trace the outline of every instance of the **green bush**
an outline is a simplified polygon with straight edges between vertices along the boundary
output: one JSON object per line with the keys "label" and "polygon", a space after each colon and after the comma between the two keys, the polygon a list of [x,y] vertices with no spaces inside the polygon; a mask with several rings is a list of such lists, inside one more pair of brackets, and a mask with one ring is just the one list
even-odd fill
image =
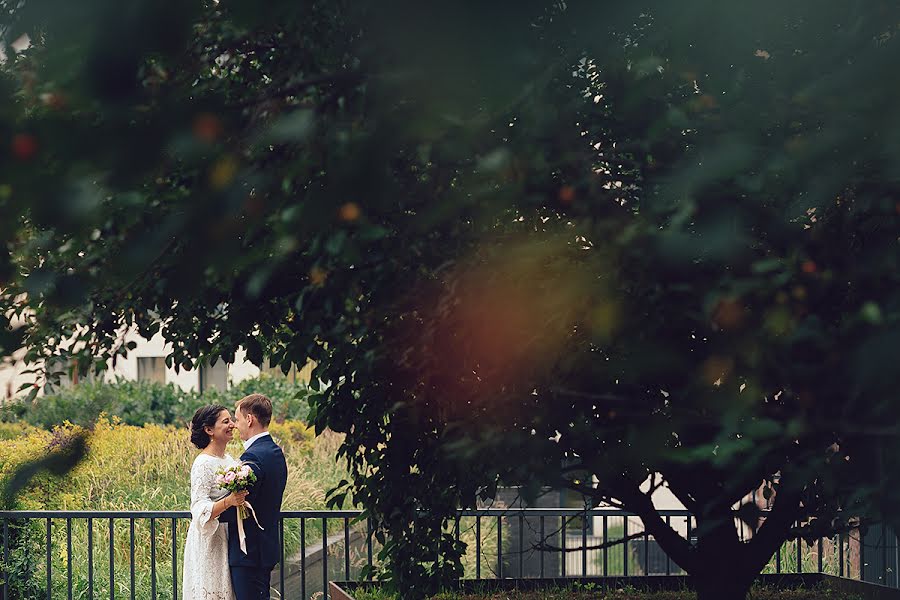
{"label": "green bush", "polygon": [[0,422],[0,441],[3,441],[15,439],[23,435],[27,435],[33,427],[29,424],[21,422]]}
{"label": "green bush", "polygon": [[183,390],[171,383],[167,384],[119,379],[112,383],[98,382],[84,383],[37,398],[30,402],[13,402],[3,407],[0,421],[24,423],[47,429],[68,421],[76,425],[91,426],[101,413],[118,417],[123,424],[140,426],[148,423],[186,425],[197,408],[202,405],[217,403],[230,408],[243,396],[255,392],[266,394],[273,400],[275,421],[281,422],[285,420],[306,420],[308,413],[308,398],[311,392],[306,385],[293,383],[283,378],[263,375],[239,383],[226,391],[208,390],[204,393]]}
{"label": "green bush", "polygon": [[203,394],[202,403],[208,403],[217,402],[230,408],[241,398],[252,393],[262,393],[269,397],[273,404],[273,419],[279,422],[286,420],[298,420],[306,422],[309,411],[308,397],[314,393],[303,383],[294,383],[285,378],[263,374],[258,377],[245,380],[233,386],[226,391],[210,390]]}
{"label": "green bush", "polygon": [[185,422],[191,416],[195,403],[195,394],[183,391],[173,384],[161,384],[120,379],[113,383],[95,382],[79,384],[35,399],[26,405],[26,409],[20,418],[27,423],[49,429],[66,421],[85,426],[93,424],[101,413],[118,416],[122,422],[131,425],[142,425],[146,423],[172,424]]}
{"label": "green bush", "polygon": [[40,522],[33,520],[13,519],[8,521],[8,540],[9,554],[5,563],[0,560],[0,565],[7,579],[9,597],[25,600],[35,600],[46,597],[46,590],[37,574],[39,570],[41,553],[41,539]]}

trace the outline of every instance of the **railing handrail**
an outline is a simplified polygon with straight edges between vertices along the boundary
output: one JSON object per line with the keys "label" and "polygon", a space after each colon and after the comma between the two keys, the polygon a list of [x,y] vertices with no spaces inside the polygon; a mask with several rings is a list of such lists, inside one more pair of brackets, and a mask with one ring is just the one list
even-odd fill
{"label": "railing handrail", "polygon": [[[190,510],[161,511],[98,510],[0,510],[0,519],[35,518],[191,518]],[[488,516],[568,516],[597,516],[638,517],[639,514],[612,507],[582,509],[580,508],[500,508],[458,509],[457,514],[463,517]],[[350,509],[348,510],[287,510],[280,513],[281,518],[356,518],[363,514],[362,510]],[[655,511],[662,517],[690,517],[693,513],[684,509],[664,509]]]}
{"label": "railing handrail", "polygon": [[[20,519],[63,518],[126,519],[132,518],[136,519],[153,518],[165,519],[176,518],[191,518],[191,512],[187,510],[163,511],[98,510],[21,510],[17,511],[0,511],[0,519]],[[362,514],[361,510],[305,510],[303,511],[283,511],[279,514],[282,518],[353,518]]]}
{"label": "railing handrail", "polygon": [[[589,508],[549,508],[493,507],[457,510],[454,534],[460,540],[462,518],[475,522],[466,526],[470,535],[474,527],[474,579],[481,579],[485,570],[501,580],[513,572],[524,578],[526,559],[531,561],[530,569],[544,579],[546,568],[564,578],[576,575],[589,576],[628,575],[631,562],[645,576],[674,573],[671,558],[651,566],[651,536],[647,529],[629,532],[639,514],[609,506]],[[10,589],[2,571],[10,554],[9,535],[16,520],[36,522],[40,525],[48,595],[51,589],[55,551],[64,544],[62,572],[56,578],[57,583],[64,574],[69,599],[74,597],[73,524],[87,520],[87,590],[92,594],[95,570],[93,561],[95,536],[101,558],[108,543],[109,582],[115,578],[115,564],[123,565],[121,556],[114,559],[114,539],[128,541],[128,557],[123,564],[130,568],[130,588],[133,597],[136,583],[135,530],[149,525],[150,541],[149,555],[151,595],[156,599],[157,579],[168,568],[156,569],[157,554],[170,552],[172,596],[178,598],[179,545],[183,545],[185,521],[192,517],[188,510],[4,510],[0,512],[3,562],[0,566],[0,600],[8,600]],[[343,573],[344,579],[351,579],[351,541],[356,540],[359,561],[364,554],[366,566],[372,567],[375,556],[372,523],[363,510],[286,510],[279,513],[280,561],[277,585],[283,598],[292,576],[302,598],[308,598],[307,573],[321,572],[322,593],[326,599],[330,563]],[[864,580],[868,568],[871,580],[898,585],[897,571],[896,535],[881,524],[882,540],[868,545],[859,532],[853,546],[850,535],[840,534],[830,552],[830,561],[837,559],[838,575]],[[680,530],[690,540],[696,529],[694,516],[687,509],[664,509],[656,511],[660,517]],[[292,574],[288,574],[285,552],[285,525],[299,520]],[[802,572],[804,560],[801,539],[791,540],[796,557],[795,572]],[[823,568],[823,538],[816,540],[817,565],[810,572],[826,572]],[[503,531],[517,531],[518,550],[512,545],[505,547]],[[780,547],[775,554],[775,573],[787,572]],[[167,532],[169,548],[158,547],[156,532]],[[492,558],[485,554],[486,544],[497,542]],[[329,547],[341,548],[343,557],[329,555]],[[545,565],[545,556],[560,555]],[[616,519],[617,533],[613,533],[611,520]],[[530,554],[526,557],[526,537]],[[83,544],[83,536],[74,543]],[[481,527],[486,520],[488,529]]]}

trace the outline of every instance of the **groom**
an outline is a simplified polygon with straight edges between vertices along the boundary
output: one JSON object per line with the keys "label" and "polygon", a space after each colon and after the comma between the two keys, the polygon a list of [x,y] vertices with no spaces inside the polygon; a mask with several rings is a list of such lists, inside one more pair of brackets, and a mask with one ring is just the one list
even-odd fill
{"label": "groom", "polygon": [[235,422],[245,449],[240,459],[250,465],[257,477],[257,481],[250,490],[246,500],[252,507],[259,524],[250,516],[242,522],[246,537],[246,554],[241,550],[237,524],[236,509],[230,508],[220,516],[220,521],[229,523],[228,531],[229,561],[233,588],[237,600],[269,600],[271,572],[280,559],[279,536],[279,521],[283,495],[287,479],[286,461],[282,451],[269,434],[268,429],[272,414],[272,405],[269,398],[261,394],[251,394],[238,401],[235,408]]}

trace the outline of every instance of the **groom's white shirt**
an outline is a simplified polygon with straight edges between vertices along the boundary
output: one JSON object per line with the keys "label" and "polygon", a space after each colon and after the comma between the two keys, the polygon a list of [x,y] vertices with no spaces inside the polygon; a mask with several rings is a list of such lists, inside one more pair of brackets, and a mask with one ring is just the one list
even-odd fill
{"label": "groom's white shirt", "polygon": [[254,436],[243,442],[244,450],[248,450],[253,443],[262,437],[270,435],[268,431],[265,431]]}

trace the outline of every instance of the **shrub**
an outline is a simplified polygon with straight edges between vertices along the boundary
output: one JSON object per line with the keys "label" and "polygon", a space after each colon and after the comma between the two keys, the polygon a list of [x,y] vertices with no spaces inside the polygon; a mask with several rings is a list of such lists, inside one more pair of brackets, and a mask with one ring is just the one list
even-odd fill
{"label": "shrub", "polygon": [[146,423],[168,424],[186,422],[192,414],[187,414],[194,402],[195,394],[183,391],[175,385],[119,379],[113,383],[95,382],[83,383],[45,396],[36,398],[29,404],[21,419],[30,424],[49,429],[66,421],[83,426],[93,424],[101,413],[115,415],[124,423],[132,425],[142,425]]}
{"label": "shrub", "polygon": [[273,400],[274,420],[279,423],[288,420],[306,420],[309,408],[308,401],[311,392],[306,385],[293,383],[285,378],[264,375],[243,381],[226,391],[208,390],[202,394],[192,391],[185,391],[172,384],[128,380],[120,378],[111,383],[99,382],[87,382],[26,402],[14,402],[4,406],[0,412],[0,440],[22,433],[12,423],[26,423],[48,430],[65,422],[86,426],[93,424],[101,414],[113,415],[126,425],[140,426],[145,424],[174,425],[187,425],[196,408],[205,404],[218,403],[230,408],[243,396],[255,392],[266,394]]}
{"label": "shrub", "polygon": [[0,441],[11,440],[30,433],[35,428],[30,424],[19,422],[0,422]]}
{"label": "shrub", "polygon": [[202,395],[202,403],[209,403],[218,402],[230,408],[241,398],[252,393],[261,393],[269,397],[273,404],[273,420],[280,422],[287,420],[295,420],[306,421],[309,413],[309,406],[308,399],[314,392],[303,383],[294,383],[285,378],[266,374],[239,382],[224,392],[216,390],[209,390]]}
{"label": "shrub", "polygon": [[2,572],[6,574],[8,586],[9,597],[27,600],[42,598],[46,597],[46,590],[37,574],[39,569],[41,542],[40,522],[34,521],[28,521],[20,519],[13,519],[8,522],[8,536],[9,554],[5,564],[0,561],[3,566]]}
{"label": "shrub", "polygon": [[280,422],[274,422],[270,425],[269,430],[271,434],[283,448],[287,453],[294,449],[304,452],[311,451],[315,434],[314,429],[308,426],[301,421],[293,420],[284,420]]}

